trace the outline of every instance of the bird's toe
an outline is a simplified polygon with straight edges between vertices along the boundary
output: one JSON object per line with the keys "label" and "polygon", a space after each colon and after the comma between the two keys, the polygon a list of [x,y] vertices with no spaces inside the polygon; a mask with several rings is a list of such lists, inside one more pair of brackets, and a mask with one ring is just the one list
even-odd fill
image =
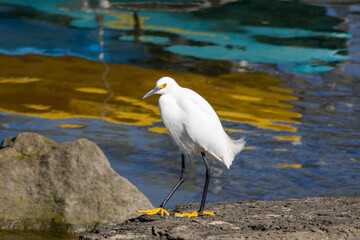
{"label": "bird's toe", "polygon": [[211,215],[211,216],[215,215],[214,212],[210,212],[204,211],[199,215]]}
{"label": "bird's toe", "polygon": [[175,213],[175,216],[178,217],[189,217],[187,218],[198,216],[198,212],[188,213],[189,212],[185,212],[181,213]]}
{"label": "bird's toe", "polygon": [[203,215],[212,215],[210,216],[216,215],[212,212],[208,212],[204,211],[201,213],[200,213],[196,211],[191,213],[186,212],[180,213],[175,213],[175,216],[178,217],[189,217],[187,218],[195,217]]}
{"label": "bird's toe", "polygon": [[169,212],[163,208],[161,207],[156,208],[151,210],[140,210],[136,212],[140,213],[144,213],[148,215],[152,215],[156,214],[160,212],[160,215],[163,216],[164,214],[169,215]]}

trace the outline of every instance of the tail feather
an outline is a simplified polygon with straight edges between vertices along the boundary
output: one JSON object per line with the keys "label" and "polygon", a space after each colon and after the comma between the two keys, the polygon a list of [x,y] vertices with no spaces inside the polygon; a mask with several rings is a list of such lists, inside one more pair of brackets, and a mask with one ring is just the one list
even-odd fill
{"label": "tail feather", "polygon": [[246,141],[244,137],[241,137],[243,138],[233,141],[233,142],[235,146],[234,149],[234,156],[235,156],[242,151],[245,145]]}
{"label": "tail feather", "polygon": [[229,159],[223,163],[228,167],[226,168],[230,168],[231,165],[233,160],[234,160],[235,156],[241,152],[244,148],[246,141],[244,137],[241,137],[243,138],[236,140],[232,140],[229,136]]}

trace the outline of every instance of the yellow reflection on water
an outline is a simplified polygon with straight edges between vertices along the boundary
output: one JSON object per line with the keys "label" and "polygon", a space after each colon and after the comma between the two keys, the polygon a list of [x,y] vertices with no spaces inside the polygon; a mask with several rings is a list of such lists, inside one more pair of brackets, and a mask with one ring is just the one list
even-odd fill
{"label": "yellow reflection on water", "polygon": [[59,124],[55,126],[62,128],[75,129],[83,128],[85,127],[84,125],[76,124]]}
{"label": "yellow reflection on water", "polygon": [[272,137],[278,140],[285,141],[289,141],[300,142],[301,140],[301,136],[274,136]]}
{"label": "yellow reflection on water", "polygon": [[250,146],[245,146],[244,149],[247,150],[252,150],[256,149],[256,147]]}
{"label": "yellow reflection on water", "polygon": [[287,149],[277,148],[278,149],[274,149],[273,151],[277,151],[284,152],[289,151]]}
{"label": "yellow reflection on water", "polygon": [[[110,16],[115,19],[114,20],[105,22],[104,25],[108,27],[113,28],[125,30],[135,29],[138,24],[139,29],[148,30],[159,30],[176,33],[181,34],[186,34],[202,36],[213,37],[217,37],[217,34],[212,33],[208,32],[192,31],[185,29],[176,28],[167,26],[158,26],[146,24],[146,21],[150,19],[150,17],[144,16],[138,16],[136,19],[133,14],[129,13],[122,13],[120,14],[108,14],[108,16]],[[222,35],[219,36],[224,39],[228,39],[228,36]]]}
{"label": "yellow reflection on water", "polygon": [[39,104],[24,104],[25,107],[29,107],[28,108],[37,110],[41,111],[45,111],[50,109],[51,107],[51,106]]}
{"label": "yellow reflection on water", "polygon": [[[52,57],[36,55],[10,56],[0,54],[0,65],[3,69],[0,73],[0,111],[50,119],[83,118],[96,118],[115,123],[123,124],[149,126],[149,131],[165,132],[164,128],[152,127],[153,123],[161,121],[157,104],[158,96],[153,96],[143,101],[142,96],[153,88],[157,79],[163,76],[170,76],[175,78],[180,85],[191,88],[196,91],[210,102],[222,120],[245,123],[261,128],[296,132],[301,114],[292,111],[293,106],[290,101],[296,101],[297,97],[291,96],[292,90],[279,86],[283,81],[264,73],[239,73],[222,75],[217,77],[211,77],[195,74],[176,73],[164,70],[156,70],[122,64],[108,64],[111,70],[107,76],[108,82],[113,92],[113,96],[109,100],[105,84],[101,78],[104,71],[104,64],[76,57]],[[301,137],[295,136],[275,136],[277,140],[300,141]],[[230,127],[226,130],[235,132],[243,130]]]}
{"label": "yellow reflection on water", "polygon": [[302,165],[300,164],[277,164],[278,165],[275,167],[281,168],[289,168],[287,167],[296,168],[302,168]]}
{"label": "yellow reflection on water", "polygon": [[81,92],[91,93],[104,94],[108,94],[108,91],[106,89],[96,88],[89,88],[83,87],[85,88],[80,88],[74,89]]}
{"label": "yellow reflection on water", "polygon": [[158,133],[167,133],[167,129],[164,127],[152,127],[147,130]]}
{"label": "yellow reflection on water", "polygon": [[[129,13],[124,13],[120,14],[108,14],[108,16],[111,16],[115,18],[117,20],[111,21],[107,21],[109,22],[104,23],[105,26],[114,28],[125,29],[132,29],[134,28],[136,24],[133,14]],[[140,25],[143,25],[144,21],[149,19],[149,17],[145,17],[139,16],[138,19]]]}
{"label": "yellow reflection on water", "polygon": [[41,79],[37,78],[19,77],[2,78],[0,76],[0,83],[9,83],[16,84],[27,83],[32,82],[41,81]]}

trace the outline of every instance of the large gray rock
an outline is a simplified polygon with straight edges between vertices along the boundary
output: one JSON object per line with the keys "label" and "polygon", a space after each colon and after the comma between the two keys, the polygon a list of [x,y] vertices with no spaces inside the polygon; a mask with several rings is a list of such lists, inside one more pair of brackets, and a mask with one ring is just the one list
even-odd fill
{"label": "large gray rock", "polygon": [[79,139],[73,142],[66,142],[58,144],[51,140],[35,133],[22,133],[17,136],[6,138],[1,144],[0,155],[0,229],[15,230],[49,230],[79,232],[90,230],[99,225],[120,222],[138,215],[135,210],[144,209],[149,209],[153,207],[147,198],[133,185],[126,179],[117,174],[111,167],[106,157],[96,144],[86,139]]}

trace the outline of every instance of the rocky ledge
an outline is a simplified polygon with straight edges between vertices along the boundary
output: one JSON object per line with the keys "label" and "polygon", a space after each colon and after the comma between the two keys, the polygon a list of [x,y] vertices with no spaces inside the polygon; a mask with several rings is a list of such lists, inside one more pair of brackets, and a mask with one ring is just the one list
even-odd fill
{"label": "rocky ledge", "polygon": [[208,203],[206,209],[215,212],[215,216],[203,216],[191,218],[174,217],[174,213],[184,211],[191,212],[199,208],[199,203],[192,203],[179,205],[174,209],[170,210],[170,216],[151,215],[145,215],[125,221],[125,222],[100,228],[93,233],[80,236],[80,239],[85,240],[105,239],[109,240],[122,239],[300,239],[360,239],[360,197],[322,197],[318,198],[290,199],[276,201],[265,201],[257,200]]}

